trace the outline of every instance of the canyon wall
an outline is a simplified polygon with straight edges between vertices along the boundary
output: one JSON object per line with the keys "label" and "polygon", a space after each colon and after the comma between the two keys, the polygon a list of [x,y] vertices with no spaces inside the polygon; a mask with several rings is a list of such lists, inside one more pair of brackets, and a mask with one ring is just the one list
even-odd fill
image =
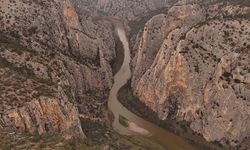
{"label": "canyon wall", "polygon": [[0,94],[0,128],[14,128],[26,132],[43,134],[48,132],[55,133],[61,133],[66,139],[75,138],[83,139],[85,136],[80,121],[85,119],[92,120],[103,121],[106,114],[106,108],[108,92],[112,85],[112,71],[110,63],[115,57],[115,42],[113,36],[113,29],[112,24],[104,20],[93,20],[92,16],[83,13],[79,14],[70,0],[56,1],[57,0],[50,1],[44,0],[38,1],[28,0],[24,1],[20,0],[1,0],[0,11]]}
{"label": "canyon wall", "polygon": [[135,95],[152,110],[157,113],[160,119],[173,119],[179,121],[186,121],[190,123],[191,129],[200,134],[208,141],[217,141],[226,145],[237,145],[250,136],[250,69],[250,55],[249,51],[250,47],[250,19],[249,21],[250,7],[244,4],[225,2],[211,3],[202,1],[194,3],[190,3],[183,1],[172,7],[164,14],[156,15],[147,22],[141,34],[137,36],[137,40],[134,45],[136,53],[132,64],[133,70],[132,87]]}

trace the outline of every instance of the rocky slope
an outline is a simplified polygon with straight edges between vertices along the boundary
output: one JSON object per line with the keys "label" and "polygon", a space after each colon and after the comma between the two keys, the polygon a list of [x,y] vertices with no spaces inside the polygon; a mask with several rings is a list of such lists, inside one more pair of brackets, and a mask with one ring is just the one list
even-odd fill
{"label": "rocky slope", "polygon": [[190,127],[196,132],[200,134],[208,141],[217,141],[223,144],[233,146],[238,145],[248,137],[250,136],[250,70],[250,56],[249,52],[250,46],[249,40],[250,34],[250,11],[249,2],[245,1],[215,2],[206,1],[194,2],[181,1],[164,14],[160,14],[155,16],[147,22],[141,34],[138,34],[137,39],[134,45],[134,51],[136,51],[136,55],[133,61],[133,70],[132,87],[136,96],[151,109],[158,114],[159,118],[163,120],[168,119],[174,119],[178,121],[186,121],[190,123]]}
{"label": "rocky slope", "polygon": [[132,21],[136,19],[140,18],[153,11],[168,7],[176,2],[176,0],[156,0],[158,1],[152,0],[145,0],[141,1],[135,0],[89,0],[84,0],[78,1],[80,0],[74,0],[75,4],[79,7],[83,7],[88,10],[91,10],[92,12],[99,13],[110,16],[118,17],[123,19],[126,21]]}
{"label": "rocky slope", "polygon": [[26,132],[43,134],[47,132],[60,133],[67,139],[72,138],[79,138],[81,139],[85,137],[80,121],[85,119],[92,120],[103,121],[105,116],[108,91],[112,84],[112,71],[110,63],[115,56],[115,46],[112,25],[104,20],[100,23],[89,15],[82,13],[80,15],[69,0],[57,1],[50,1],[44,0],[38,1],[28,0],[24,1],[20,0],[1,0],[0,11],[0,94],[0,128],[15,128]]}

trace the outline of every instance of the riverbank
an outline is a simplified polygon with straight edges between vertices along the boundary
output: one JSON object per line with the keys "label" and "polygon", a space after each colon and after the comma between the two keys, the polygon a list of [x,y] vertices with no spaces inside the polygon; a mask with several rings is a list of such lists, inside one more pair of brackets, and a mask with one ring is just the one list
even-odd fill
{"label": "riverbank", "polygon": [[[138,149],[145,150],[166,150],[156,143],[151,141],[148,139],[141,136],[123,136],[112,130],[111,126],[104,127],[104,126],[97,122],[87,122],[87,120],[83,122],[87,126],[92,126],[88,133],[86,134],[88,138],[84,140],[67,140],[60,136],[55,134],[49,133],[41,135],[37,133],[32,134],[24,133],[12,129],[4,130],[0,129],[0,150],[25,149],[45,149],[52,150],[50,149],[65,150],[106,150],[104,149],[111,150],[109,149],[116,150],[140,150]],[[96,133],[102,130],[102,134]],[[108,119],[106,123],[109,123]]]}
{"label": "riverbank", "polygon": [[[156,150],[166,150],[162,146],[148,138],[143,136],[137,135],[128,135],[130,136],[120,134],[119,132],[114,129],[113,122],[118,118],[115,118],[116,110],[112,110],[112,108],[107,109],[104,118],[99,120],[83,119],[82,117],[81,121],[82,127],[87,138],[86,146],[93,147],[99,147],[96,149],[102,149],[125,150],[129,149]],[[130,78],[129,67],[129,60],[128,58],[129,54],[128,50],[126,53],[122,42],[120,39],[119,34],[122,30],[115,27],[118,26],[123,26],[122,22],[113,20],[114,22],[114,30],[113,34],[115,43],[115,47],[116,57],[111,63],[113,75],[117,76],[118,73],[122,78],[125,74],[128,77],[123,78],[124,83],[120,83],[121,79],[120,79],[116,80],[114,76],[114,83],[113,87],[110,92],[111,94],[112,92],[116,93],[123,84]],[[114,94],[109,100],[114,100],[118,102],[116,99],[116,94]],[[120,69],[125,70],[125,73],[119,73]],[[127,58],[124,62],[125,54],[126,54]],[[120,37],[121,35],[123,33],[120,33]],[[123,123],[126,124],[126,121]]]}
{"label": "riverbank", "polygon": [[166,149],[157,143],[146,137],[138,135],[128,136],[119,134],[118,132],[114,130],[112,126],[112,122],[114,121],[114,117],[112,113],[108,111],[104,122],[95,121],[91,120],[81,120],[81,123],[85,130],[84,131],[87,137],[88,137],[87,141],[85,141],[85,146],[89,148],[88,149],[92,150],[93,149],[101,149],[106,148],[104,149],[120,150],[124,150],[135,149],[140,150],[138,149],[145,150],[164,150]]}
{"label": "riverbank", "polygon": [[161,127],[165,128],[165,129],[170,131],[175,134],[185,138],[190,143],[199,149],[206,150],[212,150],[210,149],[219,150],[226,150],[227,148],[220,145],[216,143],[210,143],[205,141],[205,139],[195,133],[189,128],[189,124],[186,122],[177,122],[173,120],[167,120],[163,121],[159,120],[157,114],[150,109],[143,103],[140,100],[133,96],[133,94],[132,90],[130,86],[130,81],[120,89],[118,93],[118,99],[123,106],[124,106],[132,112],[141,117],[147,120],[156,124]]}

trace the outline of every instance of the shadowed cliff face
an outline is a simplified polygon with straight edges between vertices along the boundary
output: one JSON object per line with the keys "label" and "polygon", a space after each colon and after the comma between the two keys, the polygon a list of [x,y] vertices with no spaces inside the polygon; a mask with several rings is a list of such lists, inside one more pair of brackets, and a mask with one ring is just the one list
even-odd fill
{"label": "shadowed cliff face", "polygon": [[184,120],[190,122],[190,127],[196,132],[202,135],[208,141],[218,141],[223,144],[238,145],[250,134],[250,111],[249,66],[250,59],[249,51],[250,45],[249,41],[250,29],[249,15],[250,9],[247,5],[233,5],[229,3],[217,3],[205,5],[201,3],[193,4],[186,4],[180,2],[178,6],[173,6],[165,15],[161,14],[154,17],[148,21],[141,36],[137,37],[138,46],[136,48],[137,53],[133,61],[133,72],[132,85],[135,95],[150,108],[157,113],[159,117],[163,120],[168,118],[180,121]]}

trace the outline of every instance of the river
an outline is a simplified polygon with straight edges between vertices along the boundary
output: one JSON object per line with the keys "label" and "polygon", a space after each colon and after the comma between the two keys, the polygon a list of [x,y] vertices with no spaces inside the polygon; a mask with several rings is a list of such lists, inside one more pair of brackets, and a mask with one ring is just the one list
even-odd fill
{"label": "river", "polygon": [[[123,45],[124,49],[124,60],[122,65],[120,69],[114,77],[114,83],[112,88],[110,92],[108,104],[109,108],[113,113],[115,118],[113,124],[113,128],[119,133],[125,135],[131,135],[140,134],[144,136],[148,136],[151,139],[157,142],[161,145],[167,149],[174,150],[194,150],[195,148],[184,139],[152,123],[147,121],[131,112],[120,103],[117,98],[117,94],[121,87],[124,86],[131,77],[130,61],[131,61],[129,45],[126,35],[123,23],[121,21],[114,19],[113,22],[115,26],[116,32],[119,38]],[[123,116],[129,120],[129,127],[126,127],[120,124],[119,119],[119,115]]]}

